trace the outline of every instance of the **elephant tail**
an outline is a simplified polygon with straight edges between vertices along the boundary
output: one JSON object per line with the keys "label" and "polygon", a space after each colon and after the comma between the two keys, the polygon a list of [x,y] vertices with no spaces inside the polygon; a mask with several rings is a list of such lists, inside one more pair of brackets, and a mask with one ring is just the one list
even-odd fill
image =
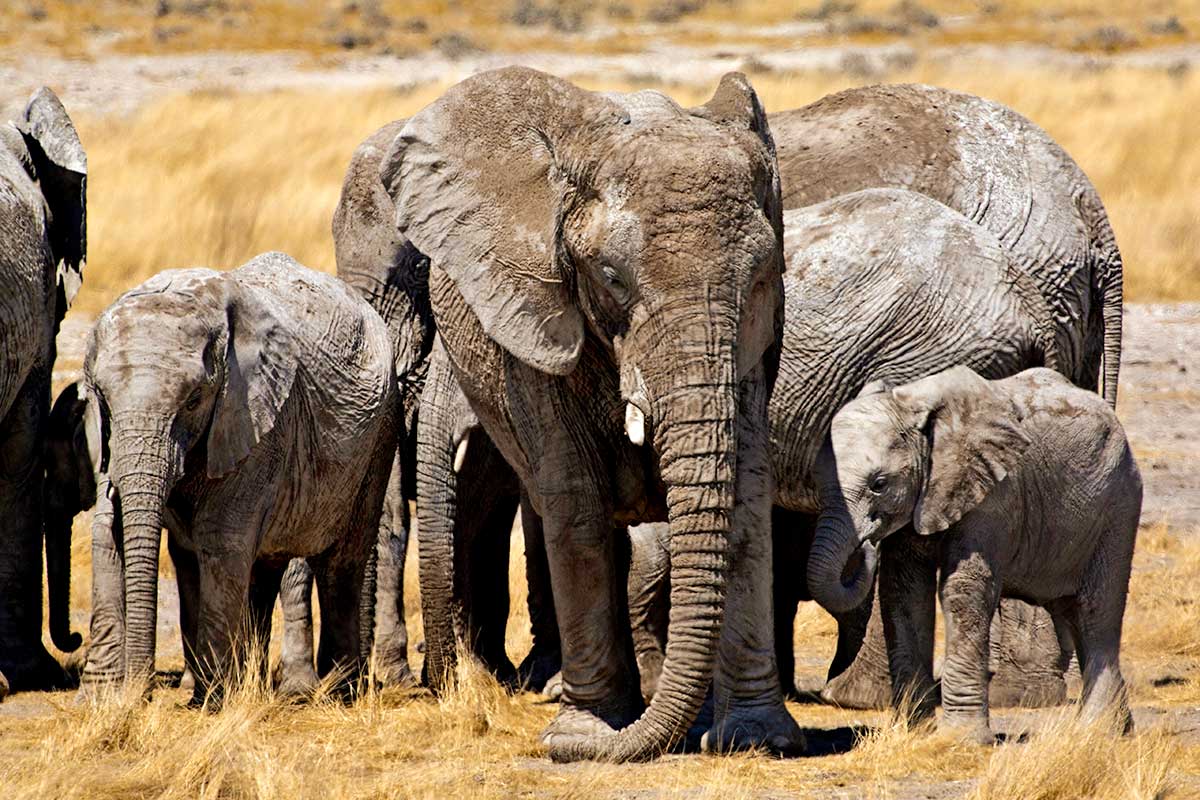
{"label": "elephant tail", "polygon": [[1089,217],[1092,237],[1093,252],[1098,257],[1093,269],[1093,287],[1094,297],[1102,310],[1103,332],[1103,396],[1111,407],[1116,407],[1122,348],[1123,320],[1123,260],[1108,218],[1098,198],[1094,201],[1097,207]]}

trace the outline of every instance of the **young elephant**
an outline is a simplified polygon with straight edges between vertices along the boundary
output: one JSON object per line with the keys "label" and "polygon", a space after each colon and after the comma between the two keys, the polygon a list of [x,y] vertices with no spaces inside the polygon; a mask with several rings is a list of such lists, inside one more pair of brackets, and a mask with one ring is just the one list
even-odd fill
{"label": "young elephant", "polygon": [[[1019,597],[1045,606],[1075,640],[1083,677],[1083,715],[1097,719],[1114,703],[1124,731],[1133,727],[1119,663],[1120,634],[1142,497],[1141,479],[1119,420],[1102,399],[1046,369],[1033,369],[1003,380],[988,381],[966,367],[957,367],[893,389],[872,385],[836,415],[818,465],[824,508],[809,564],[809,586],[818,600],[833,607],[864,597],[872,583],[879,543],[911,523],[916,538],[935,537],[913,547],[901,537],[883,544],[879,585],[896,699],[911,690],[917,718],[932,715],[933,596],[936,587],[946,619],[946,656],[942,672],[943,724],[989,743],[987,657],[990,623],[1000,597]],[[910,557],[923,543],[933,558]],[[905,653],[920,653],[919,660],[901,657]]]}
{"label": "young elephant", "polygon": [[307,270],[283,254],[269,253],[227,273],[197,269],[164,272],[118,299],[101,317],[92,333],[85,363],[85,383],[98,437],[97,506],[94,517],[92,644],[84,674],[85,688],[121,678],[145,683],[153,673],[159,539],[164,523],[179,579],[185,655],[197,679],[193,699],[201,702],[233,664],[235,641],[248,606],[252,631],[265,638],[282,574],[291,557],[307,557],[316,572],[323,624],[317,661],[320,674],[343,668],[351,681],[361,673],[370,650],[370,626],[364,623],[374,590],[365,576],[395,448],[396,385],[389,336],[377,313],[336,278]]}

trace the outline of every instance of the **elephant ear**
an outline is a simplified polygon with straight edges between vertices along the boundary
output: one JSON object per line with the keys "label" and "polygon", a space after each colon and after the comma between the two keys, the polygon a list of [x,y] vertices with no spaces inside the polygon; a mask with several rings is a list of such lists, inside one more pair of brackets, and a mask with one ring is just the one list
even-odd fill
{"label": "elephant ear", "polygon": [[930,443],[929,470],[914,512],[914,524],[919,534],[928,535],[945,530],[981,503],[991,490],[1008,476],[1016,466],[1031,440],[1022,428],[1020,412],[1010,398],[967,367],[957,367],[893,390],[892,397],[913,428],[923,429]]}
{"label": "elephant ear", "polygon": [[[773,313],[761,314],[761,321],[747,327],[739,347],[739,372],[743,373],[762,353],[768,384],[772,387],[777,376],[784,325],[784,297],[782,277],[785,266],[783,255],[783,210],[780,175],[775,146],[765,111],[755,91],[744,74],[733,72],[723,76],[714,94],[706,104],[688,110],[692,115],[711,121],[733,132],[754,170],[756,201],[773,228],[778,243],[776,262],[772,267],[774,286],[767,294],[776,298]],[[752,295],[751,312],[757,314],[759,310],[753,305],[755,291]]]}
{"label": "elephant ear", "polygon": [[50,228],[51,245],[57,264],[57,284],[60,294],[56,320],[61,321],[81,285],[83,268],[86,257],[86,194],[87,158],[75,128],[59,99],[49,88],[43,87],[33,95],[17,125],[25,141],[52,218]]}
{"label": "elephant ear", "polygon": [[575,278],[560,242],[564,197],[585,172],[597,134],[627,119],[620,108],[610,100],[543,73],[516,67],[483,73],[464,80],[409,120],[392,144],[381,165],[380,176],[395,205],[397,227],[430,261],[431,269],[444,271],[451,279],[489,337],[522,362],[548,373],[562,375],[571,372],[580,355],[584,338],[584,319],[575,301]]}
{"label": "elephant ear", "polygon": [[282,322],[283,316],[275,310],[273,300],[261,292],[234,286],[231,290],[226,309],[227,330],[209,343],[211,348],[218,349],[224,344],[224,358],[213,353],[212,362],[223,364],[224,379],[216,400],[207,440],[207,473],[212,479],[228,473],[247,457],[254,446],[274,428],[284,405],[292,391],[300,355],[293,332]]}

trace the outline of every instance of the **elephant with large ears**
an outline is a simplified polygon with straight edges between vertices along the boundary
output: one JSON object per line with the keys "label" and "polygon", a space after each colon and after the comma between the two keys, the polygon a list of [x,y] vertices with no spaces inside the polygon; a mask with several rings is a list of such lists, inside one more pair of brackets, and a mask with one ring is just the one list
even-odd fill
{"label": "elephant with large ears", "polygon": [[835,416],[816,465],[824,506],[808,567],[809,587],[820,602],[832,608],[847,608],[863,601],[879,563],[879,586],[895,699],[912,696],[914,717],[932,717],[933,605],[936,593],[946,619],[946,657],[942,672],[943,724],[982,742],[993,741],[988,722],[988,643],[992,617],[1000,597],[1020,597],[1046,606],[1075,643],[1083,677],[1082,713],[1099,720],[1115,706],[1120,729],[1133,727],[1119,664],[1121,628],[1142,498],[1142,483],[1130,448],[1115,413],[1096,395],[1073,386],[1054,371],[1035,369],[992,382],[962,365],[892,389],[886,384],[869,386]]}
{"label": "elephant with large ears", "polygon": [[[990,377],[1002,377],[1032,366],[1059,366],[1054,322],[1034,283],[1012,261],[993,235],[944,205],[917,193],[890,188],[855,192],[784,214],[786,320],[779,374],[769,407],[776,492],[773,513],[773,577],[777,656],[784,690],[794,691],[793,622],[798,601],[814,599],[807,578],[810,549],[823,506],[815,466],[820,446],[838,409],[874,380],[907,381],[956,364],[968,364]],[[839,629],[837,647],[822,696],[829,702],[860,707],[886,707],[892,700],[887,657],[878,605],[871,592],[863,603],[842,603],[834,609]],[[654,526],[642,526],[635,534],[629,591],[635,642],[645,692],[653,691],[662,644],[661,601],[668,576]],[[997,658],[1002,685],[1019,678],[1032,696],[1035,680],[1045,696],[1063,690],[1061,650],[1052,626],[1039,626],[1015,608],[999,626]]]}
{"label": "elephant with large ears", "polygon": [[865,188],[900,188],[919,192],[941,202],[993,233],[1017,266],[1035,281],[1055,319],[1061,370],[1078,386],[1095,390],[1102,385],[1105,398],[1115,408],[1121,354],[1123,263],[1099,193],[1076,163],[1042,128],[1004,105],[972,95],[924,85],[883,85],[856,88],[833,94],[802,108],[771,114],[770,121],[777,145],[785,209],[799,208]]}
{"label": "elephant with large ears", "polygon": [[[86,252],[86,205],[87,157],[65,108],[51,90],[44,88],[33,95],[20,118],[0,126],[0,274],[3,280],[2,324],[3,342],[0,351],[0,668],[14,691],[68,686],[71,680],[42,644],[43,436],[50,405],[50,382],[56,354],[55,338],[61,321],[80,285]],[[65,587],[57,584],[64,554],[54,552],[55,542],[47,542],[51,564],[50,589],[53,610],[61,610]],[[78,648],[79,640],[61,617],[52,621],[51,633],[55,646],[66,652]]]}
{"label": "elephant with large ears", "polygon": [[[542,523],[563,647],[563,704],[544,736],[555,760],[651,758],[680,739],[696,717],[711,682],[715,684],[715,717],[705,742],[716,750],[755,744],[788,751],[800,746],[799,730],[783,706],[771,641],[769,504],[772,490],[767,448],[766,406],[774,378],[782,323],[782,225],[774,148],[761,105],[743,76],[726,75],[710,103],[688,111],[665,99],[599,95],[529,69],[507,68],[467,78],[407,122],[384,159],[381,176],[395,205],[398,228],[430,260],[429,281],[433,313],[455,377],[488,435],[515,471]],[[671,525],[673,623],[660,690],[643,715],[629,634],[620,634],[626,599],[614,562],[614,538],[626,523],[666,518]]]}
{"label": "elephant with large ears", "polygon": [[323,621],[317,664],[321,675],[341,669],[352,682],[363,672],[369,656],[373,587],[367,570],[395,448],[397,402],[392,352],[386,328],[372,308],[335,278],[308,270],[282,254],[268,253],[227,274],[201,269],[166,271],[119,298],[99,319],[90,337],[85,366],[85,383],[98,441],[88,443],[97,458],[97,506],[94,514],[92,644],[84,674],[84,688],[122,679],[144,686],[153,673],[159,544],[163,525],[180,580],[181,619],[187,663],[197,677],[193,702],[203,702],[235,665],[239,634],[269,635],[271,612],[286,565],[292,557],[307,557],[316,572]]}

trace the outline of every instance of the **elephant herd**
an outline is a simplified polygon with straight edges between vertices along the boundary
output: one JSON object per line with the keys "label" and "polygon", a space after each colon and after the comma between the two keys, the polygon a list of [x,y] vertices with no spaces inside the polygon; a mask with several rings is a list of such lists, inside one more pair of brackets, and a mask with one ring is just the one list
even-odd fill
{"label": "elephant herd", "polygon": [[[69,623],[70,526],[75,513],[94,505],[92,621],[80,692],[153,684],[161,529],[177,574],[185,658],[194,704],[214,706],[250,647],[265,647],[277,598],[285,616],[278,689],[301,696],[330,674],[348,695],[365,680],[411,683],[401,577],[415,500],[425,647],[422,682],[439,692],[453,682],[458,658],[476,658],[510,688],[551,692],[561,705],[542,736],[554,760],[649,758],[679,745],[801,753],[804,739],[784,700],[796,695],[792,625],[799,600],[816,600],[837,619],[838,640],[822,699],[852,708],[898,705],[972,739],[991,742],[988,705],[1061,703],[1072,654],[1081,669],[1085,716],[1116,710],[1120,730],[1132,726],[1118,658],[1142,483],[1114,408],[1121,350],[1122,262],[1102,203],[1081,169],[1043,131],[1008,108],[976,97],[921,85],[860,87],[769,116],[743,75],[726,75],[707,104],[686,109],[659,92],[597,93],[527,68],[477,73],[410,118],[383,126],[352,154],[333,222],[338,278],[314,272],[275,252],[230,271],[167,270],[115,300],[91,330],[82,379],[49,407],[55,331],[79,283],[84,255],[86,156],[62,105],[44,89],[0,136],[0,262],[8,284],[0,377],[0,548],[0,668],[15,690],[67,686],[69,678],[41,644],[41,548],[45,541],[51,640],[63,652],[81,646]],[[509,536],[521,514],[533,649],[517,667],[506,653]],[[934,680],[934,611],[939,599],[946,622],[946,655]],[[320,598],[319,638],[313,651],[312,586]]]}

